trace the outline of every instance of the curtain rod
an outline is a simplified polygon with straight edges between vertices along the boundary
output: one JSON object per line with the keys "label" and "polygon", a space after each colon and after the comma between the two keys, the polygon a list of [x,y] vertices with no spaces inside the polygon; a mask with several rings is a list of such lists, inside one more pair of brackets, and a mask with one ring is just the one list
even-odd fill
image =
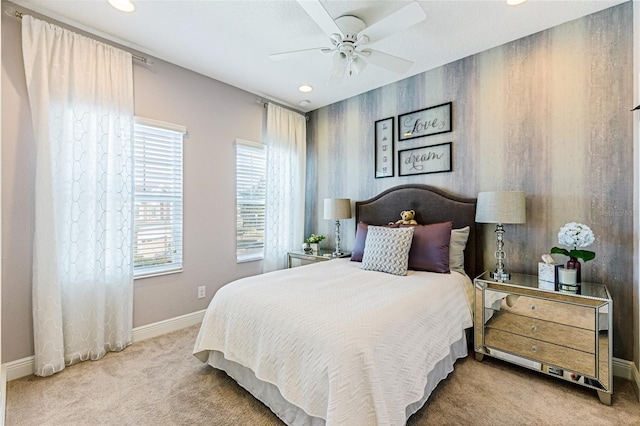
{"label": "curtain rod", "polygon": [[[265,109],[266,108],[268,104],[273,102],[260,98],[259,98],[255,100],[257,103],[262,105]],[[295,112],[304,116],[306,121],[309,121],[309,116],[293,109],[274,103],[274,104],[291,111]]]}
{"label": "curtain rod", "polygon": [[[129,52],[130,53],[131,53],[133,59],[137,60],[145,64],[149,65],[153,64],[153,61],[146,57]],[[18,19],[22,19],[22,18],[24,14],[23,13],[16,10],[7,10],[6,13],[7,15],[18,18]]]}

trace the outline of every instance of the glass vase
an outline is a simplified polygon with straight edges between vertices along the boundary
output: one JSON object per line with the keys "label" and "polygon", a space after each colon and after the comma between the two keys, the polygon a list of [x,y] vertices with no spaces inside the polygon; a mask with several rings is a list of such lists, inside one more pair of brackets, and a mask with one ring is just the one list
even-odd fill
{"label": "glass vase", "polygon": [[566,268],[569,269],[575,269],[577,270],[576,277],[577,275],[576,283],[581,283],[581,265],[580,260],[574,257],[569,257],[571,258],[567,261]]}

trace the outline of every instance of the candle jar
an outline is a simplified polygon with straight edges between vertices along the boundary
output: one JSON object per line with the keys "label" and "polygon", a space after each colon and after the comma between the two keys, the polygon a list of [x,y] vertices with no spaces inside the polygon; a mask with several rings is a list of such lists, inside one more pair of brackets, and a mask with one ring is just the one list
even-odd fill
{"label": "candle jar", "polygon": [[558,287],[559,291],[564,292],[576,294],[579,293],[579,284],[577,281],[577,270],[564,267],[560,266],[562,267],[558,267],[558,280],[559,284]]}

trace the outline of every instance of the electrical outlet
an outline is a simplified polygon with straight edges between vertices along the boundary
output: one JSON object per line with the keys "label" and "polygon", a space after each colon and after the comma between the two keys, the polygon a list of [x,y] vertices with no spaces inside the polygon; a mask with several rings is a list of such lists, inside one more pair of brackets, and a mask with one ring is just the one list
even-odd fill
{"label": "electrical outlet", "polygon": [[206,286],[199,286],[198,289],[198,299],[201,299],[206,297]]}

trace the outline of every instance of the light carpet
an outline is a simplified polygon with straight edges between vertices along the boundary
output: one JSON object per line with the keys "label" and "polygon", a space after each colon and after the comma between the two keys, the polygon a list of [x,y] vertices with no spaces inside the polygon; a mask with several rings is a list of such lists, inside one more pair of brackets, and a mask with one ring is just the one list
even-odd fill
{"label": "light carpet", "polygon": [[[282,425],[277,417],[225,374],[202,363],[191,354],[199,326],[193,326],[185,329],[136,343],[119,353],[110,353],[100,361],[80,363],[46,379],[32,376],[9,382],[7,386],[6,425]],[[612,407],[600,403],[594,390],[584,388],[496,360],[486,358],[481,364],[470,356],[457,362],[453,373],[438,386],[423,408],[409,419],[409,425],[640,425],[640,407],[630,381],[615,377]]]}

